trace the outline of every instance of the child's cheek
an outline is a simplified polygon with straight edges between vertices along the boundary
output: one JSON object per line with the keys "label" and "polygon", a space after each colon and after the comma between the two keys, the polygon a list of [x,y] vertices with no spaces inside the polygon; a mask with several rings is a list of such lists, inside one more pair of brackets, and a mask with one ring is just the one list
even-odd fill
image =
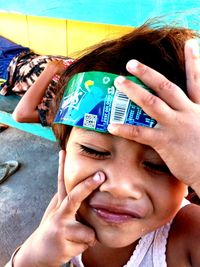
{"label": "child's cheek", "polygon": [[70,160],[66,159],[65,163],[64,176],[66,191],[69,192],[77,185],[92,174],[87,166],[84,166],[83,162],[73,159]]}

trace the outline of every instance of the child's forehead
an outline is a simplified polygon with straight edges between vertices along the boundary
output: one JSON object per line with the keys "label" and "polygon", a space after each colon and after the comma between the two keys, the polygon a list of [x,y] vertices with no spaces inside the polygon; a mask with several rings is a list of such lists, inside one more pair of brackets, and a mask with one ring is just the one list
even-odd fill
{"label": "child's forehead", "polygon": [[83,138],[87,138],[89,141],[90,137],[92,139],[96,137],[97,139],[97,137],[103,139],[109,139],[107,138],[112,139],[116,137],[114,136],[109,133],[103,133],[95,131],[82,128],[78,127],[73,127],[71,132],[70,135],[74,136],[78,136],[79,139]]}
{"label": "child's forehead", "polygon": [[113,144],[117,145],[120,143],[133,144],[140,148],[146,155],[158,155],[156,151],[152,148],[149,146],[139,143],[138,142],[129,140],[121,137],[115,136],[109,133],[103,133],[95,131],[89,130],[82,128],[77,127],[73,127],[71,132],[70,135],[71,138],[76,141],[84,141],[92,144],[96,144],[101,143],[106,144],[110,146],[115,145]]}

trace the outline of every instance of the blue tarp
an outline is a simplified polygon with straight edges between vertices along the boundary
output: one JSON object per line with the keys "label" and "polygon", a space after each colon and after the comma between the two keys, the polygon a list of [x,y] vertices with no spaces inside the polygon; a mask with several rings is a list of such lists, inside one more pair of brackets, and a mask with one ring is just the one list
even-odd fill
{"label": "blue tarp", "polygon": [[7,69],[11,60],[12,60],[14,56],[18,55],[20,52],[25,51],[30,51],[30,49],[17,44],[1,36],[0,37],[0,78],[7,80],[8,76]]}

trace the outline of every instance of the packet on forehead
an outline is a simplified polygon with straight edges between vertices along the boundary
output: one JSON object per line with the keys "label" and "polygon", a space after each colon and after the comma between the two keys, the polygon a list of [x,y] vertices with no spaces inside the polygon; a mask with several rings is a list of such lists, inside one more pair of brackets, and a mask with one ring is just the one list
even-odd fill
{"label": "packet on forehead", "polygon": [[[100,132],[108,132],[107,128],[110,123],[115,123],[137,125],[151,127],[155,127],[156,121],[147,115],[139,106],[134,103],[123,93],[116,89],[114,85],[114,80],[119,75],[110,73],[95,71],[89,71],[76,74],[70,79],[65,89],[63,99],[62,97],[61,103],[55,118],[54,123],[58,123],[72,126],[81,127]],[[126,76],[126,78],[138,84],[147,90],[153,92],[148,88],[139,80],[133,76]]]}

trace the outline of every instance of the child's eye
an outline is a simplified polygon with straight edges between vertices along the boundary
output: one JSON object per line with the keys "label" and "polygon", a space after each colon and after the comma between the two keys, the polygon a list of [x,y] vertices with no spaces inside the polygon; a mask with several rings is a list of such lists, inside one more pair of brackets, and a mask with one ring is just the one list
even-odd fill
{"label": "child's eye", "polygon": [[144,162],[143,165],[148,169],[152,171],[157,172],[169,174],[171,174],[170,170],[169,169],[166,164],[158,164],[151,162]]}
{"label": "child's eye", "polygon": [[110,156],[110,152],[106,151],[99,151],[95,149],[82,145],[80,145],[81,149],[81,151],[93,157],[100,158],[102,158]]}

